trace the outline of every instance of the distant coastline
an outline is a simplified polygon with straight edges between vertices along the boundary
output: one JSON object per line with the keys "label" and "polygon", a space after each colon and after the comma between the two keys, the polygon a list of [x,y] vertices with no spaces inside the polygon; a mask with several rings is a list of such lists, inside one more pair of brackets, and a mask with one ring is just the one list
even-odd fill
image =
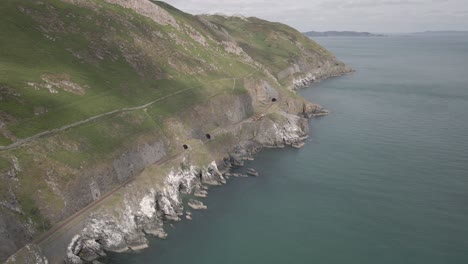
{"label": "distant coastline", "polygon": [[445,31],[428,31],[420,32],[408,33],[408,35],[427,36],[455,36],[464,35],[468,35],[468,31],[461,31],[447,30]]}
{"label": "distant coastline", "polygon": [[314,31],[307,31],[309,32],[304,32],[305,35],[309,37],[383,37],[387,35],[380,34],[376,34],[368,32],[345,31],[326,31],[322,32]]}

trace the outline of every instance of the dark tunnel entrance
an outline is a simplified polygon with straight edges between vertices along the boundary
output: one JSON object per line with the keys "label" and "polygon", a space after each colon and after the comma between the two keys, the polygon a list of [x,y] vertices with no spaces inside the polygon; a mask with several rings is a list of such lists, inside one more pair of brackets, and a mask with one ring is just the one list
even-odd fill
{"label": "dark tunnel entrance", "polygon": [[277,99],[276,98],[272,98],[271,101],[273,102],[277,102]]}
{"label": "dark tunnel entrance", "polygon": [[187,150],[189,148],[188,145],[184,144],[183,146],[184,150]]}
{"label": "dark tunnel entrance", "polygon": [[210,134],[206,134],[206,138],[210,140],[211,139],[211,135]]}

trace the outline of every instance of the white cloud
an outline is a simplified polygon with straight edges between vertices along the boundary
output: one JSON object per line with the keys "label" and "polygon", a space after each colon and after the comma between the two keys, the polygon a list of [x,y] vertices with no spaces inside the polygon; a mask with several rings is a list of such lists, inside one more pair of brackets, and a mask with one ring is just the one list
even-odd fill
{"label": "white cloud", "polygon": [[435,30],[468,30],[468,0],[294,0],[282,1],[260,0],[167,0],[167,2],[184,11],[195,14],[207,13],[242,14],[248,16],[255,16],[266,19],[286,23],[303,31],[308,30],[349,30],[379,32],[401,32]]}

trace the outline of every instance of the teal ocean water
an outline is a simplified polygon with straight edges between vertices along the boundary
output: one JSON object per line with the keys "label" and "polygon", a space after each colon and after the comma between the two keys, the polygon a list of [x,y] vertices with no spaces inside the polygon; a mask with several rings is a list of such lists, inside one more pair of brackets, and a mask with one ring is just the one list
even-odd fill
{"label": "teal ocean water", "polygon": [[168,228],[169,236],[167,240],[151,240],[151,247],[141,253],[110,255],[107,263],[219,264],[260,263],[341,263],[372,264],[419,263],[423,264],[468,263],[468,37],[393,37],[380,38],[320,38],[316,40],[358,71],[354,74],[326,81],[301,91],[302,95],[314,102],[321,104],[332,112],[329,116],[312,120],[310,138],[303,149],[263,150],[249,166],[257,169],[262,175],[257,178],[235,179],[225,186],[212,189],[205,202],[210,208],[206,211],[194,212],[194,221],[185,221]]}

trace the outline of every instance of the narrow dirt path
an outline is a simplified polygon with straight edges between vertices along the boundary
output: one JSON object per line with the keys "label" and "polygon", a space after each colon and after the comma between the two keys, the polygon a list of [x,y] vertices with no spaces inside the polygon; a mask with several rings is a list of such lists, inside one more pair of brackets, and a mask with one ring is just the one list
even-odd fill
{"label": "narrow dirt path", "polygon": [[[140,106],[118,109],[98,115],[55,129],[42,132],[30,137],[22,139],[8,146],[0,146],[0,151],[2,151],[17,148],[23,145],[34,141],[42,137],[66,130],[95,120],[100,118],[118,113],[130,111],[141,110],[175,95],[183,93],[195,88],[193,86],[192,88],[188,88],[172,93]],[[132,177],[117,186],[111,191],[86,206],[71,216],[59,223],[55,225],[50,229],[32,241],[39,245],[46,243],[55,235],[60,233],[61,230],[63,230],[81,217],[85,216],[89,212],[94,209],[105,200],[132,182],[136,177]],[[182,150],[153,164],[159,166],[160,166],[173,160],[186,151],[187,150]],[[223,78],[220,80],[233,79],[233,90],[236,85],[236,80],[247,78],[264,69],[262,68],[257,68],[257,69],[242,77],[237,77]],[[255,115],[244,120],[242,120],[232,125],[238,125],[244,122],[253,121]],[[261,113],[268,112],[270,108],[275,104],[271,102]],[[285,59],[268,65],[271,65],[285,61],[289,59]],[[210,140],[208,139],[201,142],[202,146]],[[212,132],[216,133],[219,128],[215,128]],[[220,93],[216,93],[214,96]]]}
{"label": "narrow dirt path", "polygon": [[[136,177],[131,177],[133,178],[128,179],[106,194],[98,199],[94,201],[71,216],[49,230],[33,241],[39,245],[44,243],[55,234],[69,225],[89,211],[96,208],[96,207],[110,196],[118,191],[133,181]],[[168,157],[161,159],[152,165],[160,166],[172,161],[180,156],[181,154],[191,150],[182,150]],[[263,111],[257,114],[233,124],[228,127],[236,126],[242,123],[253,121],[255,117],[259,115],[264,114],[269,111],[271,107],[275,105],[275,103],[270,103]],[[203,145],[210,141],[210,139],[206,139],[201,141],[200,145]],[[220,129],[216,128],[208,132],[215,134]],[[139,108],[142,109],[146,107],[140,106]],[[144,106],[150,105],[149,103]],[[195,147],[194,145],[189,148]],[[218,93],[213,96],[215,96],[220,93]]]}
{"label": "narrow dirt path", "polygon": [[140,106],[125,108],[118,109],[108,112],[87,118],[87,119],[75,122],[56,129],[48,130],[42,132],[29,137],[18,140],[18,141],[7,146],[0,146],[0,151],[8,150],[12,149],[17,148],[25,144],[36,140],[42,137],[50,135],[55,133],[64,131],[70,128],[85,124],[100,118],[118,113],[139,110],[146,108],[156,103],[181,93],[182,93],[195,88],[187,88],[173,93],[162,97],[158,99]]}
{"label": "narrow dirt path", "polygon": [[[125,108],[118,109],[108,112],[87,118],[87,119],[79,121],[63,126],[62,127],[44,131],[29,137],[21,139],[9,145],[5,146],[0,146],[0,151],[3,151],[17,148],[23,145],[34,141],[40,138],[64,131],[68,129],[88,123],[100,118],[118,113],[139,110],[146,108],[156,103],[176,95],[182,93],[195,88],[187,88],[173,93],[162,97],[158,99],[140,106]],[[236,80],[241,79],[247,78],[262,70],[265,66],[261,67],[263,68],[258,68],[246,76],[238,77],[222,78],[225,79],[232,79],[234,84],[232,89],[234,90],[236,85]],[[277,62],[266,65],[267,66],[273,65],[294,58],[292,57]]]}

